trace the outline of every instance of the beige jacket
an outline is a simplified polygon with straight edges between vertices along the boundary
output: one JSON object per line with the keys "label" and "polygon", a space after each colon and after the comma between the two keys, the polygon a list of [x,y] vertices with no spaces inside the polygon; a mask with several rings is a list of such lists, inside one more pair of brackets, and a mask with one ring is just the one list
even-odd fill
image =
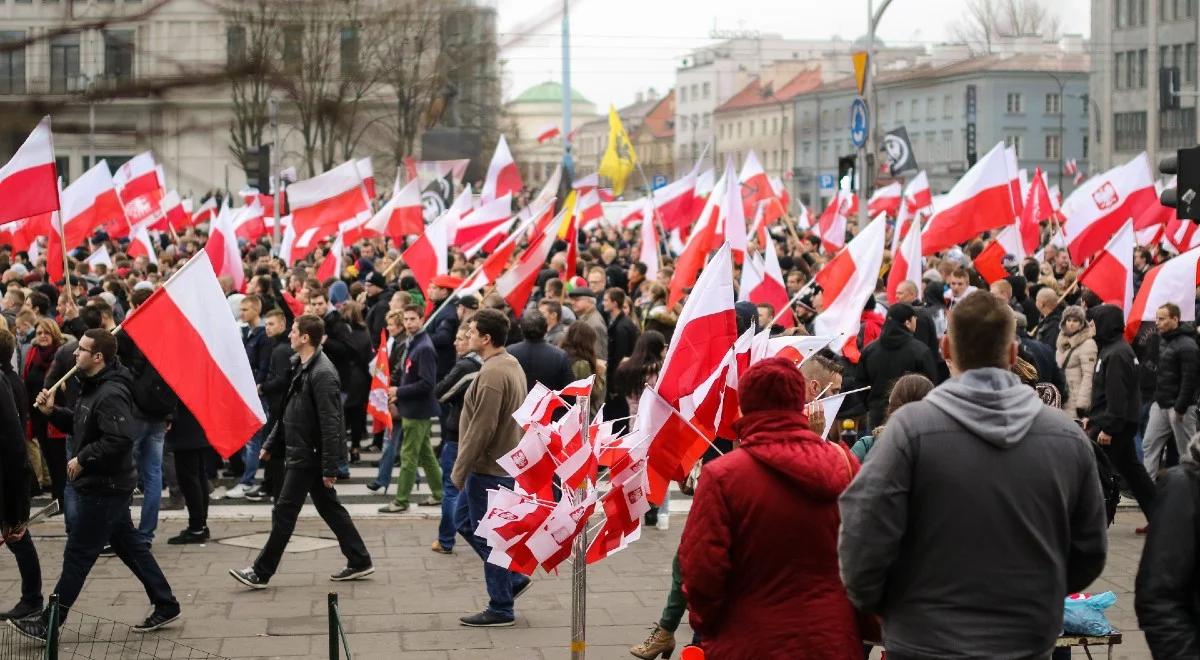
{"label": "beige jacket", "polygon": [[505,350],[485,360],[475,380],[466,393],[460,418],[458,455],[452,471],[451,481],[461,490],[468,475],[474,473],[498,476],[509,476],[497,463],[496,459],[515,449],[523,433],[511,415],[520,407],[528,391],[524,372],[517,360]]}
{"label": "beige jacket", "polygon": [[1068,398],[1065,404],[1065,411],[1070,415],[1076,415],[1078,410],[1086,410],[1091,406],[1092,390],[1092,380],[1096,366],[1098,349],[1094,339],[1094,328],[1089,325],[1070,337],[1061,331],[1057,341],[1056,361],[1063,371],[1068,387]]}

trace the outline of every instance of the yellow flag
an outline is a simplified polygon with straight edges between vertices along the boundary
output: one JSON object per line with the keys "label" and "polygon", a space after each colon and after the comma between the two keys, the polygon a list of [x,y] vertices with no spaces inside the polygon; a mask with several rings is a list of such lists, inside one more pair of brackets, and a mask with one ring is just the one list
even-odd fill
{"label": "yellow flag", "polygon": [[622,124],[619,116],[615,108],[610,105],[609,118],[610,131],[606,150],[597,171],[599,175],[609,178],[613,185],[613,195],[618,197],[622,194],[627,179],[634,169],[637,161],[633,146]]}
{"label": "yellow flag", "polygon": [[575,214],[576,199],[577,195],[573,188],[568,194],[560,213],[562,219],[557,230],[557,238],[565,240],[570,226],[570,221]]}

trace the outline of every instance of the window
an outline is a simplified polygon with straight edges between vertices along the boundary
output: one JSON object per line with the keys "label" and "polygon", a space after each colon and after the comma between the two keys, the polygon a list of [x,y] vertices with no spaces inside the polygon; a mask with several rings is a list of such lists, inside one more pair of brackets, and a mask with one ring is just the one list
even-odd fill
{"label": "window", "polygon": [[1147,132],[1147,116],[1145,112],[1126,112],[1122,113],[1114,113],[1114,148],[1119,151],[1132,151],[1144,149],[1146,144]]}
{"label": "window", "polygon": [[702,93],[704,99],[709,99],[711,95],[711,82],[704,82],[702,86]]}
{"label": "window", "polygon": [[681,85],[679,89],[680,93],[680,101],[686,103],[688,100],[687,87]]}
{"label": "window", "polygon": [[[0,94],[25,94],[25,47],[20,48],[6,51],[0,50]],[[0,44],[24,41],[25,36],[24,31],[2,31],[0,35]]]}
{"label": "window", "polygon": [[824,131],[830,131],[830,126],[828,122],[828,110],[821,110],[820,119],[820,125]]}
{"label": "window", "polygon": [[780,168],[783,170],[789,169],[788,156],[789,153],[787,149],[783,149],[781,152],[781,159]]}
{"label": "window", "polygon": [[788,117],[785,115],[780,118],[780,128],[781,132],[786,133],[788,130]]}
{"label": "window", "polygon": [[1124,86],[1124,80],[1125,58],[1124,53],[1119,52],[1114,55],[1115,58],[1113,70],[1114,74],[1114,79],[1113,83],[1115,89],[1122,89]]}
{"label": "window", "polygon": [[1130,19],[1130,25],[1146,25],[1146,0],[1129,0],[1131,18]]}
{"label": "window", "polygon": [[133,79],[135,31],[131,30],[104,30],[103,35],[105,62],[104,75],[111,82],[128,82]]}
{"label": "window", "polygon": [[1082,158],[1086,160],[1089,155],[1089,135],[1085,133],[1082,137],[1082,145],[1081,154]]}
{"label": "window", "polygon": [[1010,114],[1023,113],[1023,101],[1021,93],[1008,93],[1006,96],[1006,112]]}
{"label": "window", "polygon": [[705,128],[709,128],[711,124],[711,113],[705,112],[702,116],[702,126]]}
{"label": "window", "polygon": [[1185,83],[1194,84],[1196,81],[1197,65],[1197,44],[1194,42],[1186,44],[1183,75]]}
{"label": "window", "polygon": [[50,76],[51,92],[62,93],[76,89],[79,84],[80,68],[80,39],[78,33],[60,35],[53,37],[50,42],[51,68]]}
{"label": "window", "polygon": [[747,132],[748,137],[754,137],[754,126],[755,124],[753,120],[749,120],[747,123],[748,127]]}
{"label": "window", "polygon": [[767,127],[768,123],[766,118],[761,119],[761,135],[767,135]]}
{"label": "window", "polygon": [[948,119],[953,118],[953,110],[954,104],[953,99],[953,95],[945,95],[943,98],[943,108],[942,113],[943,117]]}
{"label": "window", "polygon": [[778,118],[772,118],[771,123],[771,134],[778,134],[779,131]]}
{"label": "window", "polygon": [[928,97],[925,104],[926,116],[927,119],[932,120],[936,118],[936,102],[935,97]]}
{"label": "window", "polygon": [[737,135],[736,136],[737,138],[741,138],[742,134],[742,123],[740,120],[736,125],[736,131]]}
{"label": "window", "polygon": [[894,120],[898,123],[903,120],[903,103],[900,101],[896,101],[894,108]]}
{"label": "window", "polygon": [[65,184],[71,181],[70,174],[70,161],[69,157],[63,156],[54,158],[57,175],[62,178]]}
{"label": "window", "polygon": [[772,150],[769,157],[768,162],[768,168],[773,170],[778,167],[778,150]]}
{"label": "window", "polygon": [[690,87],[691,97],[695,100],[699,98],[698,93],[698,84],[692,84]]}
{"label": "window", "polygon": [[1022,136],[1018,135],[1007,135],[1005,138],[1005,145],[1013,148],[1018,158],[1021,156],[1022,150]]}
{"label": "window", "polygon": [[360,40],[358,28],[354,26],[349,26],[341,29],[340,40],[340,69],[342,77],[350,77],[357,76],[360,72]]}
{"label": "window", "polygon": [[245,64],[247,55],[246,46],[246,31],[244,26],[229,26],[227,29],[227,66],[233,68]]}
{"label": "window", "polygon": [[1058,160],[1061,156],[1061,136],[1056,134],[1048,134],[1044,136],[1044,154],[1046,159],[1051,160]]}
{"label": "window", "polygon": [[952,130],[942,131],[940,140],[942,147],[944,160],[949,161],[954,160],[953,151],[955,144]]}
{"label": "window", "polygon": [[1172,47],[1172,66],[1182,69],[1184,64],[1181,60],[1183,59],[1183,47],[1180,43]]}
{"label": "window", "polygon": [[1147,59],[1148,52],[1147,49],[1142,49],[1137,52],[1138,62],[1136,84],[1137,88],[1142,89],[1146,87],[1146,81]]}
{"label": "window", "polygon": [[919,117],[919,100],[913,99],[910,104],[910,117],[912,121],[916,121]]}
{"label": "window", "polygon": [[1081,101],[1081,113],[1084,118],[1088,117],[1090,110],[1090,97],[1086,92],[1079,97]]}
{"label": "window", "polygon": [[1061,96],[1057,93],[1049,93],[1045,95],[1045,113],[1048,114],[1056,115],[1061,113]]}
{"label": "window", "polygon": [[843,120],[843,116],[841,108],[837,108],[834,112],[834,129],[839,131],[846,125]]}
{"label": "window", "polygon": [[806,161],[811,151],[811,147],[812,143],[810,141],[806,141],[802,143],[802,153]]}
{"label": "window", "polygon": [[1195,107],[1161,111],[1159,121],[1159,142],[1161,148],[1175,148],[1193,146],[1196,127],[1196,120]]}
{"label": "window", "polygon": [[1115,0],[1114,5],[1114,22],[1117,28],[1125,27],[1125,16],[1124,9],[1126,0]]}
{"label": "window", "polygon": [[291,25],[283,28],[283,63],[285,71],[289,73],[297,73],[303,68],[303,26]]}

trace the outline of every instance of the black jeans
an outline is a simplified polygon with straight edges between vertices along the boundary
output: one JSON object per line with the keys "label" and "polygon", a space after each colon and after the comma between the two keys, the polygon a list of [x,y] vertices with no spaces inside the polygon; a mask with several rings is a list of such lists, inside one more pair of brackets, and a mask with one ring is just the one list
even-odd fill
{"label": "black jeans", "polygon": [[5,544],[16,560],[21,580],[21,604],[40,608],[43,604],[43,596],[41,588],[41,581],[42,577],[39,558],[30,532],[27,531],[21,539],[9,542]]}
{"label": "black jeans", "polygon": [[53,498],[63,504],[64,490],[66,482],[66,467],[68,460],[67,453],[66,438],[50,438],[43,435],[38,438],[51,480],[51,490]]}
{"label": "black jeans", "polygon": [[182,450],[174,451],[174,463],[180,490],[185,502],[189,518],[188,530],[199,531],[206,527],[209,502],[209,482],[205,463],[207,454],[210,450],[206,448]]}
{"label": "black jeans", "polygon": [[78,493],[78,512],[64,550],[62,574],[55,589],[65,613],[75,602],[96,560],[106,543],[111,543],[113,550],[142,584],[156,611],[176,614],[179,610],[179,604],[173,595],[169,584],[152,554],[148,543],[132,524],[130,512],[131,493],[111,494]]}
{"label": "black jeans", "polygon": [[294,530],[298,516],[307,496],[311,495],[316,510],[338,539],[341,550],[350,568],[363,568],[371,566],[372,562],[364,543],[349,514],[338,499],[334,488],[325,488],[319,468],[287,468],[284,475],[281,490],[272,511],[272,526],[268,541],[253,564],[255,574],[268,581],[276,572],[283,552]]}
{"label": "black jeans", "polygon": [[[1155,487],[1143,465],[1137,458],[1134,443],[1136,425],[1130,425],[1129,430],[1114,435],[1109,445],[1102,446],[1109,460],[1133,493],[1144,515],[1149,519],[1153,506],[1155,495]],[[1094,440],[1098,435],[1098,430],[1096,435],[1092,436]]]}
{"label": "black jeans", "polygon": [[360,449],[362,440],[367,435],[366,422],[366,403],[361,405],[349,406],[344,406],[344,415],[348,428],[347,438],[348,436],[350,446],[356,449]]}

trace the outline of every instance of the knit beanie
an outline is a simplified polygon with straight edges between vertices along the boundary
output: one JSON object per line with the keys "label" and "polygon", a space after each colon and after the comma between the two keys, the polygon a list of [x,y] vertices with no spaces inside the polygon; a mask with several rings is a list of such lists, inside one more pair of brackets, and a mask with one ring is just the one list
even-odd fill
{"label": "knit beanie", "polygon": [[793,361],[786,358],[776,357],[760,361],[749,368],[741,377],[739,387],[739,402],[743,414],[770,410],[793,411],[800,409],[805,403],[805,381],[804,377]]}

